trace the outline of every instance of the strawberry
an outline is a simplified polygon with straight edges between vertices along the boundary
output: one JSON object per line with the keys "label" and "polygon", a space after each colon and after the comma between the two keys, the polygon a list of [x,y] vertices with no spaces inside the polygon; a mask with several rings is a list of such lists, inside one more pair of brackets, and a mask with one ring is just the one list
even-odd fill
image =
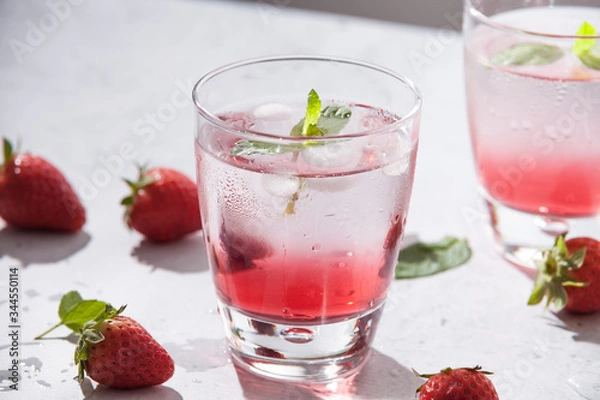
{"label": "strawberry", "polygon": [[199,204],[196,184],[186,176],[179,172],[168,168],[154,168],[146,171],[144,167],[140,167],[139,177],[137,182],[125,180],[132,190],[132,194],[121,201],[126,207],[125,219],[128,226],[142,234],[151,241],[162,242],[175,240],[202,228],[200,217]]}
{"label": "strawberry", "polygon": [[14,154],[11,143],[5,138],[3,142],[4,162],[0,170],[0,216],[10,225],[18,228],[74,232],[79,230],[86,221],[85,210],[73,189],[60,171],[50,163],[41,157],[27,153],[21,154]]}
{"label": "strawberry", "polygon": [[588,313],[600,311],[600,241],[590,238],[582,237],[565,240],[564,236],[559,236],[553,248],[543,252],[543,260],[536,262],[538,273],[533,291],[529,299],[528,305],[539,304],[545,296],[548,306],[553,303],[557,311],[564,309],[569,312],[580,313]]}
{"label": "strawberry", "polygon": [[419,374],[413,370],[417,376],[428,379],[427,382],[417,389],[419,396],[419,400],[498,400],[499,397],[492,383],[486,375],[491,374],[489,371],[482,371],[480,365],[473,368],[459,368],[457,369],[447,368],[436,374]]}
{"label": "strawberry", "polygon": [[169,355],[142,326],[131,318],[119,315],[125,307],[116,310],[107,304],[105,312],[83,326],[78,344],[75,353],[75,361],[78,365],[79,372],[78,379],[82,381],[85,373],[96,382],[113,388],[130,389],[159,385],[171,378],[174,373],[174,362]]}

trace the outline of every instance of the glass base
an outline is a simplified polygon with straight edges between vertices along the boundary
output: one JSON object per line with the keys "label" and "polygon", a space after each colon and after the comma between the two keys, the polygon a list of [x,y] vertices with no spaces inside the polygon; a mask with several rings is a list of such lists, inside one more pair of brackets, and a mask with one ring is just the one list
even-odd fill
{"label": "glass base", "polygon": [[344,378],[357,372],[368,357],[369,349],[383,309],[383,305],[355,317],[338,322],[322,324],[299,324],[291,325],[268,321],[249,315],[218,301],[219,312],[223,321],[233,357],[239,366],[257,374],[270,378],[294,382],[320,382]]}
{"label": "glass base", "polygon": [[543,250],[550,248],[554,245],[556,237],[562,234],[568,234],[568,237],[579,237],[583,236],[598,237],[600,230],[600,215],[588,217],[571,218],[534,214],[518,211],[488,198],[484,198],[489,211],[491,225],[498,250],[507,260],[519,266],[536,270],[535,259],[541,259]]}

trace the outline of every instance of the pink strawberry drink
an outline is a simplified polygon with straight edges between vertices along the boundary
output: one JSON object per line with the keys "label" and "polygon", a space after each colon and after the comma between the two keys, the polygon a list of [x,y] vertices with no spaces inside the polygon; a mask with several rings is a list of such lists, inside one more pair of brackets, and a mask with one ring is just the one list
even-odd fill
{"label": "pink strawberry drink", "polygon": [[202,79],[194,90],[194,98],[200,115],[196,146],[200,206],[208,257],[216,290],[219,310],[234,358],[242,367],[269,377],[298,381],[333,379],[355,371],[364,361],[378,324],[397,260],[413,182],[418,133],[420,98],[417,90],[407,81],[389,71],[355,61],[308,57],[284,57],[243,62],[226,67]]}
{"label": "pink strawberry drink", "polygon": [[[258,317],[264,317],[284,323],[309,324],[339,321],[381,306],[395,266],[413,178],[416,143],[402,131],[372,140],[365,149],[358,149],[343,140],[278,155],[231,156],[238,140],[224,141],[219,139],[204,146],[196,144],[198,172],[205,176],[200,195],[206,199],[202,214],[207,222],[205,233],[210,242],[210,260],[218,295],[222,302]],[[304,109],[299,105],[265,104],[246,111],[225,113],[219,116],[227,124],[265,132],[276,131],[289,132],[302,117]],[[384,128],[400,118],[395,115],[363,105],[351,105],[352,116],[342,135],[362,130]]]}
{"label": "pink strawberry drink", "polygon": [[[487,196],[516,210],[543,215],[566,217],[592,216],[600,213],[600,72],[585,65],[573,52],[573,40],[523,37],[481,24],[472,31],[465,46],[465,65],[467,80],[467,94],[472,141],[480,183]],[[491,22],[529,31],[560,35],[575,35],[584,20],[600,28],[600,9],[596,7],[577,7],[557,6],[552,8],[534,7],[501,13],[491,17]],[[543,65],[504,65],[498,61],[502,51],[522,42],[535,42],[555,46],[563,52],[556,60]]]}

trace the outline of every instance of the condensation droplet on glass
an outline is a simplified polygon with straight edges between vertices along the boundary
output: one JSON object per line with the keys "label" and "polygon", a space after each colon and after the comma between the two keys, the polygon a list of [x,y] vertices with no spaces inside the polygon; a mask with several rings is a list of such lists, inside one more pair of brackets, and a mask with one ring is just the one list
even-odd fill
{"label": "condensation droplet on glass", "polygon": [[354,253],[351,251],[350,251],[346,253],[346,256],[349,257],[353,257]]}
{"label": "condensation droplet on glass", "polygon": [[321,245],[317,243],[312,246],[312,251],[316,253],[318,253],[321,249]]}

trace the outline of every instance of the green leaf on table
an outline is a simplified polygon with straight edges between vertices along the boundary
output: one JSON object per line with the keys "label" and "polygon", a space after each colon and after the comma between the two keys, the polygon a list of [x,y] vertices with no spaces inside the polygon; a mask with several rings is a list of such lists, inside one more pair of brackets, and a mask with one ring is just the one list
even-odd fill
{"label": "green leaf on table", "polygon": [[96,300],[83,300],[77,291],[71,291],[63,296],[60,303],[58,312],[60,321],[42,334],[38,335],[35,339],[39,339],[60,326],[65,325],[76,333],[79,333],[86,323],[92,320],[105,311],[107,307],[113,307],[102,301]]}
{"label": "green leaf on table", "polygon": [[459,266],[465,263],[470,259],[472,252],[466,239],[460,239],[448,236],[437,242],[431,243],[416,243],[405,248],[400,252],[395,272],[396,279],[402,279],[413,278],[431,275]]}
{"label": "green leaf on table", "polygon": [[584,22],[578,31],[576,36],[584,36],[576,40],[573,49],[574,54],[581,60],[583,64],[592,69],[600,70],[600,47],[598,44],[596,39],[588,36],[596,36],[596,30],[592,25],[587,22]]}
{"label": "green leaf on table", "polygon": [[564,53],[560,48],[554,45],[529,42],[516,44],[493,55],[490,59],[492,64],[502,66],[536,66],[550,64],[556,61],[562,57]]}

